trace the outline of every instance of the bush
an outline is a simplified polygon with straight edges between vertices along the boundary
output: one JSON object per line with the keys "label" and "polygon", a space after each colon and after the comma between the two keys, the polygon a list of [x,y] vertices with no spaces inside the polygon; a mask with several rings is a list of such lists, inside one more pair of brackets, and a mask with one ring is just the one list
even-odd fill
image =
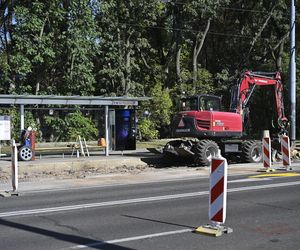
{"label": "bush", "polygon": [[141,135],[141,139],[144,140],[148,141],[150,140],[157,139],[158,137],[158,130],[155,129],[155,124],[150,120],[146,118],[144,120],[143,118],[139,124],[139,128]]}
{"label": "bush", "polygon": [[51,129],[54,137],[55,137],[55,141],[69,141],[76,140],[77,136],[79,135],[87,140],[93,140],[97,139],[98,134],[98,130],[95,125],[91,118],[84,116],[80,111],[76,111],[76,112],[68,114],[64,119],[57,117],[48,116],[44,118],[46,123]]}

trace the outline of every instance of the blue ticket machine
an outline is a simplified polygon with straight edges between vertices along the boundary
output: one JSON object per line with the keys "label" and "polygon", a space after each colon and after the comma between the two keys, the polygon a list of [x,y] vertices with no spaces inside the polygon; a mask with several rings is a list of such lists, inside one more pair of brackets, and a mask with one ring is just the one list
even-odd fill
{"label": "blue ticket machine", "polygon": [[135,150],[136,148],[136,125],[135,110],[133,109],[119,109],[115,110],[115,150]]}

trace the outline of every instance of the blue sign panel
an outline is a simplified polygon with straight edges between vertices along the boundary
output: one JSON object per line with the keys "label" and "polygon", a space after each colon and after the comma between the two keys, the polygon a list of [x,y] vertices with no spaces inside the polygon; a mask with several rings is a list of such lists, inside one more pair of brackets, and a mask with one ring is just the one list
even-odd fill
{"label": "blue sign panel", "polygon": [[136,148],[136,133],[135,114],[135,110],[131,109],[122,109],[114,111],[116,112],[115,120],[116,124],[116,139],[115,150],[135,150]]}

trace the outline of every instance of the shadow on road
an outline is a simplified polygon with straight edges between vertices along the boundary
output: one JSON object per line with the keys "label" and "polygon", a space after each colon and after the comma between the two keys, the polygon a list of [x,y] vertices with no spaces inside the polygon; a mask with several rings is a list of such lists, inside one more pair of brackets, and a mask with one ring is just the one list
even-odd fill
{"label": "shadow on road", "polygon": [[[61,233],[45,229],[14,222],[8,221],[9,220],[0,219],[0,225],[1,225],[33,233],[49,237],[49,238],[53,238],[57,240],[63,241],[79,245],[82,245],[90,248],[97,249],[118,250],[133,250],[133,249],[120,246],[112,244],[110,244],[104,241],[94,240],[92,239],[70,234]],[[52,243],[48,242],[50,248],[51,244]]]}
{"label": "shadow on road", "polygon": [[181,227],[195,229],[196,227],[197,226],[184,225],[175,223],[167,222],[159,220],[152,219],[140,217],[128,215],[121,215],[121,216],[129,218],[137,219],[140,220],[153,222],[158,223],[170,225],[179,226]]}
{"label": "shadow on road", "polygon": [[179,167],[201,167],[196,165],[189,159],[185,159],[173,161],[165,161],[162,156],[163,155],[159,155],[156,157],[143,157],[140,159],[148,165],[155,168],[160,168]]}

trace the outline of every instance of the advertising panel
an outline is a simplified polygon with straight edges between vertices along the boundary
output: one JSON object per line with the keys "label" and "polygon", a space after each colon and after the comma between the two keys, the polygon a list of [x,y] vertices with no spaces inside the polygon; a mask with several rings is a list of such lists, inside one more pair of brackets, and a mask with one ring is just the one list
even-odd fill
{"label": "advertising panel", "polygon": [[7,140],[11,140],[11,121],[10,116],[0,116],[0,140],[4,140],[3,141]]}

